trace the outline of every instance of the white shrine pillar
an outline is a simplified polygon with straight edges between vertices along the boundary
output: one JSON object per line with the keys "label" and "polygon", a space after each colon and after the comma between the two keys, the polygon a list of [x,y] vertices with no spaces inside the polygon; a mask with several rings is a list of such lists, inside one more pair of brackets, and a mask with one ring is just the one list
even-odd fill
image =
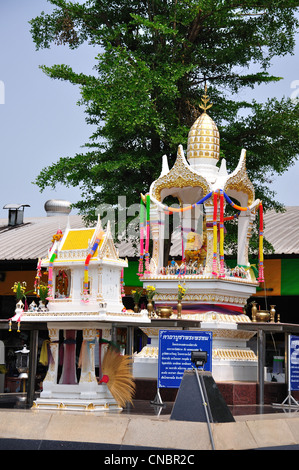
{"label": "white shrine pillar", "polygon": [[47,373],[43,382],[43,390],[40,396],[47,397],[52,397],[52,387],[57,384],[57,377],[59,361],[59,328],[48,328],[50,343],[49,345],[50,349],[50,355]]}
{"label": "white shrine pillar", "polygon": [[96,328],[88,327],[83,328],[83,341],[81,349],[80,360],[81,372],[80,381],[80,385],[85,384],[96,384],[97,386],[97,381],[95,373],[95,362],[94,358],[95,348],[95,344],[97,332]]}
{"label": "white shrine pillar", "polygon": [[150,212],[150,231],[153,242],[153,248],[152,255],[150,261],[150,272],[153,274],[158,274],[163,265],[164,235],[164,214],[155,204],[151,203]]}
{"label": "white shrine pillar", "polygon": [[241,212],[238,218],[238,246],[237,261],[238,265],[245,266],[249,265],[248,251],[252,228],[255,215],[251,212]]}

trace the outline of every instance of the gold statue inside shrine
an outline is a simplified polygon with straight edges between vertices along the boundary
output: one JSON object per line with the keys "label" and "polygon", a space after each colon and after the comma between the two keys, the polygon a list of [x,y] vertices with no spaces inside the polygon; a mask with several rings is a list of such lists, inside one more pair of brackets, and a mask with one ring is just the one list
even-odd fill
{"label": "gold statue inside shrine", "polygon": [[187,240],[185,252],[184,251],[186,264],[197,262],[198,265],[203,265],[206,258],[207,252],[207,244],[206,225],[204,221],[203,226],[202,234],[194,232],[189,232],[187,236]]}

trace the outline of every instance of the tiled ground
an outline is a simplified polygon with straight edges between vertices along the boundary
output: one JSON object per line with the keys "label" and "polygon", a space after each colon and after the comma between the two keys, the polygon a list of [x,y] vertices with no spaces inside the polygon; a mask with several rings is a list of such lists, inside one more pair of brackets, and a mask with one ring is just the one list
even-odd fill
{"label": "tiled ground", "polygon": [[[128,404],[122,413],[126,415],[164,416],[165,417],[170,415],[175,402],[171,401],[163,402],[162,406],[154,404],[151,400],[134,400],[132,405]],[[299,409],[287,409],[282,407],[278,407],[270,405],[250,405],[230,405],[228,406],[233,416],[262,415],[280,413],[298,413],[299,417]],[[26,403],[25,396],[6,393],[8,394],[0,394],[0,408],[9,409],[28,409]]]}

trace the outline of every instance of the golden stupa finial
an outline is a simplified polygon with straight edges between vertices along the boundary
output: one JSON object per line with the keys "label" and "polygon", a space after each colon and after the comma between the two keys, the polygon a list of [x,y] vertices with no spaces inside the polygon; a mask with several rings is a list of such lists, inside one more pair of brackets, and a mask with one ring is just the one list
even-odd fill
{"label": "golden stupa finial", "polygon": [[213,104],[209,104],[207,103],[211,100],[210,99],[207,94],[207,86],[205,83],[205,92],[202,98],[202,104],[198,106],[205,112],[210,108],[214,105]]}

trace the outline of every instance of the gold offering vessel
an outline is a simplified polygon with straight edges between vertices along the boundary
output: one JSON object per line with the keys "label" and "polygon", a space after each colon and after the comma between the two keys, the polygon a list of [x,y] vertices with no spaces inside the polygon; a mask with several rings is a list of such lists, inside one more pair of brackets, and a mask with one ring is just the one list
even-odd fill
{"label": "gold offering vessel", "polygon": [[161,306],[163,307],[158,307],[156,310],[157,315],[162,318],[169,318],[172,314],[173,312],[172,307],[166,306]]}

